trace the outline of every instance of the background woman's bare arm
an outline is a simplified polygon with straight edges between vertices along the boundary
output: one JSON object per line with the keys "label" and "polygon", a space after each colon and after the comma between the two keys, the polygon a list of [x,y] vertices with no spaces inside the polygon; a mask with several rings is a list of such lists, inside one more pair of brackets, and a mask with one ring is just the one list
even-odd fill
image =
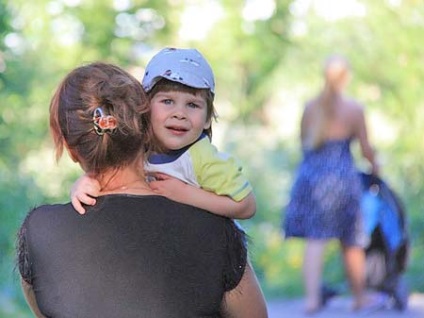
{"label": "background woman's bare arm", "polygon": [[376,160],[375,152],[371,145],[369,141],[366,123],[364,113],[362,107],[358,107],[355,111],[355,128],[354,132],[359,142],[361,151],[363,157],[367,159],[371,165],[372,169],[372,173],[378,174],[378,166]]}

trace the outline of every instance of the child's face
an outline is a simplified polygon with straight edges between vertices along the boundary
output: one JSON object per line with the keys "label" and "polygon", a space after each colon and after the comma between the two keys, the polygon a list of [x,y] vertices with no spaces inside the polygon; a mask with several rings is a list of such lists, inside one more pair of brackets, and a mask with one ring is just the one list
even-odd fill
{"label": "child's face", "polygon": [[207,105],[206,101],[201,94],[194,95],[186,92],[172,91],[165,92],[159,91],[152,99],[150,104],[151,110],[151,122],[154,134],[160,143],[168,150],[175,150],[180,149],[195,142],[200,136],[204,129],[209,129],[211,122],[207,118]]}

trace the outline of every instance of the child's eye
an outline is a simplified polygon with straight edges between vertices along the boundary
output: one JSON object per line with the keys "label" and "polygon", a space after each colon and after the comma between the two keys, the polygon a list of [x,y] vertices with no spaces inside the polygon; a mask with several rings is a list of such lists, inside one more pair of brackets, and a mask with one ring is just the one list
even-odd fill
{"label": "child's eye", "polygon": [[172,99],[163,99],[162,102],[167,105],[173,104],[172,103]]}
{"label": "child's eye", "polygon": [[194,103],[190,103],[189,102],[188,107],[193,108],[199,108],[200,106]]}

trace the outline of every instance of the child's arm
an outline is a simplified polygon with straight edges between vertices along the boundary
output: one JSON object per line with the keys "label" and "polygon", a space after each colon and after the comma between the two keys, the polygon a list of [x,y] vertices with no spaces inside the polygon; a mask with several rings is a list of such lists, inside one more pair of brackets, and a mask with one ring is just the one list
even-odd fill
{"label": "child's arm", "polygon": [[156,173],[155,176],[157,181],[151,181],[150,186],[153,191],[170,199],[178,202],[194,206],[211,212],[215,214],[235,219],[247,219],[252,217],[256,212],[256,201],[253,192],[251,192],[242,200],[238,202],[227,196],[219,195],[187,184],[177,179],[164,174]]}
{"label": "child's arm", "polygon": [[101,189],[99,182],[95,179],[91,178],[85,174],[78,179],[74,184],[71,189],[71,202],[73,206],[78,213],[83,214],[85,213],[85,209],[83,208],[82,204],[91,205],[95,205],[96,201],[95,197],[96,198],[99,194]]}

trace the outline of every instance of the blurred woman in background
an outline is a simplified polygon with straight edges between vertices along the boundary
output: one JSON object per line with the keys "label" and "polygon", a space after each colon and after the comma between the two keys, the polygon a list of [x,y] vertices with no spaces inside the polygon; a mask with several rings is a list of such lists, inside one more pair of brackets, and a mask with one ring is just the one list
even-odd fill
{"label": "blurred woman in background", "polygon": [[305,310],[309,314],[317,312],[322,306],[321,284],[324,248],[330,239],[339,239],[341,246],[346,272],[354,298],[353,309],[361,309],[365,304],[364,290],[365,286],[365,257],[364,248],[366,239],[362,226],[360,209],[361,183],[350,149],[351,142],[358,140],[363,157],[367,159],[374,174],[379,173],[374,152],[369,143],[364,115],[363,106],[355,100],[345,95],[344,91],[350,79],[350,70],[348,62],[341,56],[332,56],[326,62],[324,68],[324,86],[315,98],[307,102],[301,120],[301,140],[303,155],[291,193],[290,201],[285,210],[284,231],[286,237],[300,237],[306,239],[303,270],[306,298]]}

